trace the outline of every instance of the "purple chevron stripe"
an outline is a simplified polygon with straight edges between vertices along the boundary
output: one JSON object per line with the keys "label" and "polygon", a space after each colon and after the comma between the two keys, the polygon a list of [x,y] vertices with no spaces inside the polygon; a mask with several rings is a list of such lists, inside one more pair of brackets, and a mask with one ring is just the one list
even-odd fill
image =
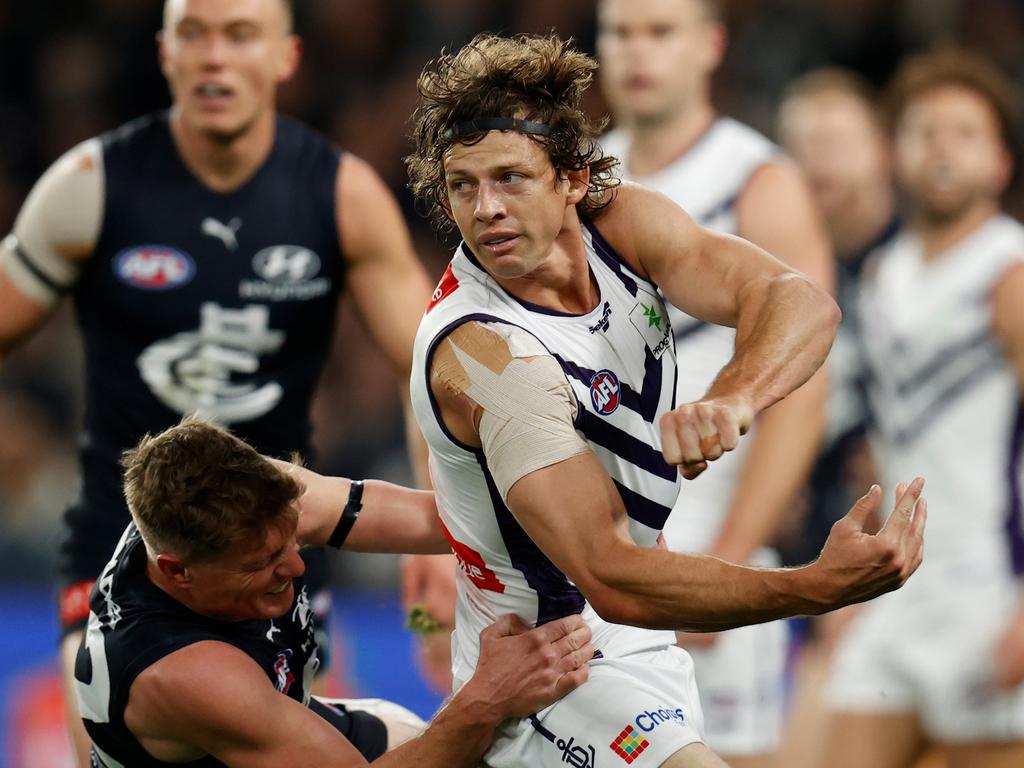
{"label": "purple chevron stripe", "polygon": [[1009,495],[1009,507],[1006,514],[1005,525],[1014,573],[1019,574],[1024,573],[1024,524],[1022,524],[1022,502],[1020,473],[1021,467],[1021,456],[1024,449],[1024,403],[1018,405],[1008,453],[1007,476]]}
{"label": "purple chevron stripe", "polygon": [[[620,404],[640,415],[646,421],[652,424],[656,417],[662,393],[663,366],[649,348],[645,348],[645,373],[639,394],[627,383],[620,381]],[[589,386],[597,370],[587,368],[565,359],[556,353],[553,355],[559,363],[565,374]]]}
{"label": "purple chevron stripe", "polygon": [[614,483],[622,499],[628,515],[631,519],[635,520],[654,530],[661,530],[672,510],[670,507],[659,504],[633,491],[612,478]]}
{"label": "purple chevron stripe", "polygon": [[583,408],[577,415],[577,427],[583,434],[587,440],[605,448],[626,461],[654,475],[674,483],[677,479],[677,468],[666,463],[661,453],[650,445],[634,436],[614,426],[603,418]]}
{"label": "purple chevron stripe", "polygon": [[623,259],[607,241],[594,224],[588,221],[584,221],[585,226],[591,234],[595,252],[598,256],[612,271],[619,279],[627,290],[635,297],[638,293],[637,279],[644,279],[635,273],[631,266]]}
{"label": "purple chevron stripe", "polygon": [[522,573],[528,585],[538,594],[538,625],[573,614],[579,614],[584,607],[585,599],[579,591],[567,578],[541,551],[525,532],[508,509],[498,492],[483,452],[479,450],[475,452],[485,479],[502,539],[514,567]]}

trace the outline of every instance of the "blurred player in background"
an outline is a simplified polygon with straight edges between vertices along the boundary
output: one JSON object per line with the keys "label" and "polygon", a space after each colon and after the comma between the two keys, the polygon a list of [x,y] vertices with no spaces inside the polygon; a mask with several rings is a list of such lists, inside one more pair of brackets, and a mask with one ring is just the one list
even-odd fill
{"label": "blurred player in background", "polygon": [[928,536],[928,561],[909,590],[861,610],[838,647],[828,694],[834,712],[823,764],[832,768],[901,768],[912,764],[928,742],[944,747],[952,768],[1007,768],[1024,764],[1024,529],[1022,525],[1021,490],[1024,431],[1021,391],[1024,380],[1024,227],[1001,212],[1000,197],[1012,177],[1016,100],[1010,83],[996,67],[976,55],[950,50],[909,59],[894,76],[890,99],[896,176],[906,203],[906,225],[896,238],[872,254],[863,274],[860,315],[880,473],[890,479],[912,466],[934,480],[934,511]]}
{"label": "blurred player in background", "polygon": [[[602,0],[598,7],[598,44],[602,83],[618,127],[601,140],[607,152],[621,159],[623,176],[665,194],[704,226],[750,240],[831,291],[834,273],[828,241],[801,175],[769,140],[740,123],[717,115],[711,103],[710,79],[725,52],[726,35],[715,0]],[[761,416],[741,448],[721,458],[695,481],[685,483],[663,533],[670,550],[708,553],[736,563],[777,564],[777,554],[768,548],[785,512],[805,481],[822,435],[827,381],[822,373]],[[785,624],[775,623],[732,631],[717,637],[679,635],[680,642],[692,652],[705,712],[708,744],[736,766],[768,766],[779,743],[782,723],[787,636]],[[679,362],[677,403],[700,400],[734,352],[735,336],[733,329],[706,323],[669,307]]]}
{"label": "blurred player in background", "polygon": [[[820,547],[832,526],[858,494],[853,493],[876,479],[866,437],[868,416],[864,373],[856,318],[860,272],[867,254],[890,240],[898,230],[889,141],[873,87],[856,74],[840,69],[814,70],[791,84],[783,96],[778,115],[778,134],[783,146],[803,170],[822,213],[836,258],[837,298],[844,315],[829,357],[829,396],[824,447],[811,474],[804,519],[791,521],[791,540],[783,549],[789,563],[807,562]],[[856,608],[849,608],[797,625],[807,631],[801,640],[784,746],[780,757],[781,765],[806,766],[818,764],[823,746],[826,713],[820,703],[829,656]]]}
{"label": "blurred player in background", "polygon": [[[147,116],[76,147],[55,163],[36,184],[0,251],[0,353],[5,354],[41,324],[64,295],[72,295],[86,350],[86,423],[81,442],[82,492],[65,517],[71,533],[62,550],[60,606],[66,683],[88,607],[89,591],[129,518],[120,488],[120,450],[196,411],[232,428],[266,454],[310,453],[309,405],[329,348],[339,295],[347,288],[369,332],[403,378],[408,373],[415,327],[430,294],[426,275],[414,255],[397,203],[372,169],[307,128],[275,113],[276,88],[297,69],[300,43],[292,33],[292,8],[288,0],[167,0],[159,44],[160,62],[174,100],[170,111]],[[82,766],[87,764],[87,741],[79,726],[75,744]],[[312,598],[315,610],[324,610],[330,594],[324,589]]]}

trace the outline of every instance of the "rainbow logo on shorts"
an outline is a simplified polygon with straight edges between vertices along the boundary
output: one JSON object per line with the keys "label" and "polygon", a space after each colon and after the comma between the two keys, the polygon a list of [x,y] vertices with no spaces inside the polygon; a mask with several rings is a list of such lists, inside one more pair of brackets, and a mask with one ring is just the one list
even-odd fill
{"label": "rainbow logo on shorts", "polygon": [[650,743],[638,733],[632,725],[628,725],[620,733],[610,744],[611,749],[629,765],[640,756]]}

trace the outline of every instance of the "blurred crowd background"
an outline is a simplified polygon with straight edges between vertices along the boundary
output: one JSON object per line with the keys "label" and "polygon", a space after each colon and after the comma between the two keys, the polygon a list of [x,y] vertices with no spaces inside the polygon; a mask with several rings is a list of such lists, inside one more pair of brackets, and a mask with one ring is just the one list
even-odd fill
{"label": "blurred crowd background", "polygon": [[[405,188],[406,122],[415,100],[415,80],[424,63],[444,47],[458,47],[478,32],[555,32],[575,38],[580,48],[593,52],[595,24],[594,0],[296,0],[297,28],[305,43],[299,75],[282,90],[281,109],[315,126],[345,148],[367,159],[384,177],[403,203],[420,254],[434,276],[442,271],[449,245],[438,240],[416,211]],[[161,23],[161,0],[5,0],[0,3],[0,232],[7,232],[33,181],[57,156],[80,141],[169,102],[158,66],[154,36]],[[717,108],[771,135],[778,96],[790,80],[815,66],[838,65],[853,68],[881,87],[905,54],[954,40],[990,55],[1019,82],[1024,82],[1024,3],[1020,0],[725,0],[731,42],[728,56],[714,83]],[[49,583],[61,534],[60,515],[78,487],[74,451],[81,410],[79,346],[67,306],[59,318],[0,367],[0,582]],[[339,320],[338,351],[324,377],[315,410],[317,465],[328,472],[408,481],[397,380],[346,309]],[[341,556],[336,563],[338,584],[389,586],[397,576],[393,561]],[[1018,183],[1010,196],[1010,211],[1024,214],[1024,199]],[[598,87],[591,90],[589,108],[595,115],[605,111]]]}

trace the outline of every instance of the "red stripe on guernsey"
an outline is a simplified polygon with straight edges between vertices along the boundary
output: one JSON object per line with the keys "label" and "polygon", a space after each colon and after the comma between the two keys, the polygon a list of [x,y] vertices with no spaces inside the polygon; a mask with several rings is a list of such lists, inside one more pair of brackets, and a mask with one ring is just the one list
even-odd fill
{"label": "red stripe on guernsey", "polygon": [[86,621],[89,615],[89,599],[95,580],[85,580],[67,586],[61,592],[59,602],[60,621],[62,626],[67,627],[76,625]]}
{"label": "red stripe on guernsey", "polygon": [[504,593],[505,585],[501,583],[494,572],[486,566],[481,555],[470,547],[456,540],[445,525],[441,522],[442,531],[458,560],[459,566],[466,575],[479,589],[493,591],[499,593]]}
{"label": "red stripe on guernsey", "polygon": [[455,291],[459,287],[459,282],[453,272],[452,263],[449,263],[440,281],[434,291],[426,311],[428,312],[432,309],[445,298]]}

